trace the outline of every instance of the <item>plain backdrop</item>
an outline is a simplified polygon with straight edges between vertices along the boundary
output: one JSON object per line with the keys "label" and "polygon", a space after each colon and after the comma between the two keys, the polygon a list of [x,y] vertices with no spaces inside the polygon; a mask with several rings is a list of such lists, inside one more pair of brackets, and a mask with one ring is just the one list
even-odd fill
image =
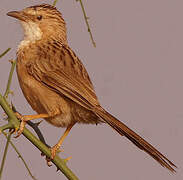
{"label": "plain backdrop", "polygon": [[[94,84],[97,95],[102,105],[110,112],[143,137],[178,166],[177,173],[172,175],[167,169],[162,167],[148,155],[140,150],[125,138],[119,135],[106,125],[76,125],[68,136],[63,145],[64,152],[59,155],[64,158],[72,155],[72,159],[67,164],[81,180],[108,180],[113,179],[118,180],[122,179],[133,180],[152,180],[156,179],[161,180],[183,180],[183,174],[183,63],[183,0],[107,0],[103,1],[93,0],[83,0],[97,47],[93,47],[86,27],[80,5],[74,0],[59,0],[56,7],[61,11],[67,23],[68,35],[69,44],[80,58],[86,67]],[[13,48],[9,53],[0,60],[0,93],[4,92],[10,67],[8,60],[16,57],[16,52],[17,46],[23,37],[22,30],[18,22],[14,19],[7,16],[6,13],[13,10],[20,10],[28,6],[43,3],[52,3],[52,0],[47,1],[39,0],[1,0],[0,5],[0,53],[9,47]],[[57,172],[55,167],[48,168],[38,149],[37,149],[27,140],[22,136],[17,139],[12,139],[26,161],[33,174],[38,180],[49,179],[66,179],[62,172]],[[2,179],[5,180],[10,179],[29,180],[31,179],[22,162],[12,148],[10,147],[8,151],[8,155]],[[35,114],[24,98],[18,83],[15,72],[13,79],[12,88],[14,95],[11,99],[20,113],[24,114]],[[45,122],[41,122],[40,128],[49,144],[54,145],[64,131],[64,129],[54,127]],[[2,134],[0,137],[0,161],[2,156],[6,140]],[[0,125],[4,124],[3,117],[3,111],[0,110],[1,116]]]}

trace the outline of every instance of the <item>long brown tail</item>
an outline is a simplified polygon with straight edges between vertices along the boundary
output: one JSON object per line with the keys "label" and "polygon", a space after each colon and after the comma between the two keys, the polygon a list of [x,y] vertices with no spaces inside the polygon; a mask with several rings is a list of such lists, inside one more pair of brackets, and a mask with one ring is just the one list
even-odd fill
{"label": "long brown tail", "polygon": [[129,128],[123,123],[110,114],[100,107],[98,108],[96,108],[92,111],[96,114],[106,122],[121,135],[123,135],[136,145],[138,147],[146,152],[159,163],[164,167],[165,167],[171,171],[172,172],[176,172],[174,168],[172,167],[176,167],[177,169],[176,165],[175,165],[162,154],[146,141],[141,137]]}

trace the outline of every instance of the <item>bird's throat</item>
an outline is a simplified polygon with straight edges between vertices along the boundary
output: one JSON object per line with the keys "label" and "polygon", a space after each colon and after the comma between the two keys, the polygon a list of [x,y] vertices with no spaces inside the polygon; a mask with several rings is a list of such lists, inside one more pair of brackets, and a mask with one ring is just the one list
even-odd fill
{"label": "bird's throat", "polygon": [[43,34],[41,30],[37,24],[33,22],[25,22],[21,21],[21,24],[23,28],[24,32],[24,38],[20,43],[18,47],[18,49],[24,48],[25,47],[32,43],[34,43],[36,41],[41,39],[42,38],[42,34]]}

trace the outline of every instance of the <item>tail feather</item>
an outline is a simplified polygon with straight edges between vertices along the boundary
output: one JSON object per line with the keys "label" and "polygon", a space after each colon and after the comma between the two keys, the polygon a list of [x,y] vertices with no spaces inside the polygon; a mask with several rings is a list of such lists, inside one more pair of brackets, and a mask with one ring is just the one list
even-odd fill
{"label": "tail feather", "polygon": [[103,109],[101,108],[97,108],[93,110],[95,113],[96,114],[106,122],[121,135],[126,137],[127,138],[139,148],[142,150],[144,150],[146,152],[159,163],[164,167],[165,167],[171,171],[172,172],[176,172],[174,168],[172,167],[176,167],[177,168],[175,164],[174,164],[169,160],[162,154],[157,150],[150,144],[137,134],[129,128],[123,123],[107,112]]}

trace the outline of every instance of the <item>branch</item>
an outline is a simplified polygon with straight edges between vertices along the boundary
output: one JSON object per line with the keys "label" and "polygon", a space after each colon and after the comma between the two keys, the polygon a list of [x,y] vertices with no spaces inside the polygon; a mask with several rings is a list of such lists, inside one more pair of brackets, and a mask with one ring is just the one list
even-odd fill
{"label": "branch", "polygon": [[7,129],[12,129],[13,128],[13,124],[9,122],[9,123],[4,125],[0,127],[0,135],[1,133],[2,132]]}
{"label": "branch", "polygon": [[0,180],[2,178],[2,174],[5,162],[7,155],[8,148],[11,136],[11,133],[9,133],[7,139],[6,145],[4,151],[3,157],[0,169]]}
{"label": "branch", "polygon": [[[15,151],[18,155],[18,156],[22,161],[26,168],[29,174],[32,178],[32,179],[36,180],[36,179],[32,174],[28,166],[20,153],[16,147],[12,142],[10,139],[9,142]],[[10,136],[6,137],[8,136],[3,132],[4,135],[7,139],[8,142],[8,137]]]}
{"label": "branch", "polygon": [[[8,135],[6,144],[4,152],[2,161],[0,171],[0,179],[2,178],[2,174],[5,162],[7,155],[7,153],[11,137],[11,133],[8,134]],[[12,65],[8,80],[6,91],[4,95],[5,98],[7,98],[10,90],[10,87],[13,73],[15,65],[15,60],[13,64],[13,61],[11,61],[12,63]],[[12,128],[12,125],[9,121],[9,123],[1,127],[0,132],[6,129],[6,128],[10,128],[8,129]],[[0,57],[4,56],[10,49],[9,47]]]}
{"label": "branch", "polygon": [[94,47],[96,47],[96,44],[93,37],[90,26],[88,21],[89,17],[87,17],[86,12],[84,6],[82,2],[82,0],[77,0],[75,1],[78,2],[79,1],[81,6],[82,10],[86,25],[87,25],[88,31],[90,35],[91,40]]}
{"label": "branch", "polygon": [[58,1],[59,0],[54,0],[53,5],[54,7]]}
{"label": "branch", "polygon": [[[90,26],[88,21],[89,17],[87,17],[86,13],[82,0],[78,0],[75,1],[78,2],[79,1],[80,3],[80,7],[81,5],[82,10],[86,25],[87,25],[87,27],[91,40],[94,47],[96,47],[96,44],[93,37]],[[54,0],[53,5],[54,6],[56,6],[56,4],[58,1],[59,0]]]}
{"label": "branch", "polygon": [[[24,128],[23,135],[34,145],[44,154],[48,157],[51,157],[51,154],[50,149],[37,138],[26,128]],[[63,159],[61,159],[57,154],[53,160],[51,160],[56,166],[59,170],[61,170],[64,175],[70,180],[78,180],[78,179],[72,171],[66,166],[67,160]],[[18,129],[20,124],[14,113],[7,102],[5,98],[0,94],[0,104],[4,111],[5,111],[9,118],[9,122],[12,123],[14,128],[17,129]]]}
{"label": "branch", "polygon": [[10,61],[12,65],[10,71],[7,85],[6,90],[4,96],[5,98],[9,98],[8,97],[10,91],[10,88],[12,80],[13,73],[16,65],[16,60],[10,60]]}
{"label": "branch", "polygon": [[1,54],[0,53],[0,58],[1,58],[11,50],[11,48],[9,48],[6,50]]}

